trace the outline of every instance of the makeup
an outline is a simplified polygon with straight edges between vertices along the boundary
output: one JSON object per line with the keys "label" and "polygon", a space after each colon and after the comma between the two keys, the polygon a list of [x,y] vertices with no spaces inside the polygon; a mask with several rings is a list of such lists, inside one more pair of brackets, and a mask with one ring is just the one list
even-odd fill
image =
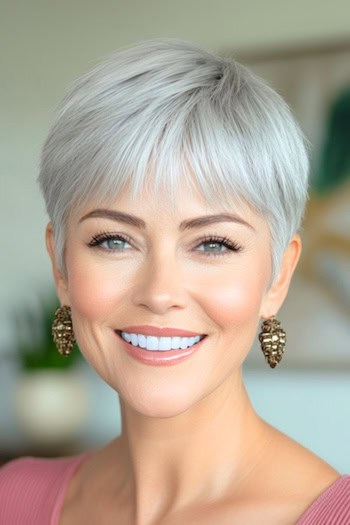
{"label": "makeup", "polygon": [[147,365],[158,366],[169,366],[177,364],[189,358],[201,348],[206,337],[205,335],[200,341],[185,349],[165,350],[148,350],[144,349],[139,346],[135,346],[123,339],[119,331],[115,331],[116,334],[123,347],[131,357],[140,362]]}

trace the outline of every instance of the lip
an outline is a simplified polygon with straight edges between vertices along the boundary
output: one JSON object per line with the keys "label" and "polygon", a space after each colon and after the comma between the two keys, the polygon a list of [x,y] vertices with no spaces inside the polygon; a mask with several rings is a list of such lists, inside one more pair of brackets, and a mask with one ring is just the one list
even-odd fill
{"label": "lip", "polygon": [[166,327],[159,327],[148,325],[141,325],[137,326],[130,326],[119,329],[118,330],[123,332],[139,334],[160,337],[169,336],[167,337],[176,336],[191,337],[199,335],[207,335],[205,334],[201,334],[186,330],[176,328]]}
{"label": "lip", "polygon": [[160,366],[169,366],[177,364],[189,358],[199,350],[206,338],[206,336],[201,340],[188,349],[182,350],[156,351],[149,351],[132,345],[122,338],[119,330],[115,330],[115,333],[119,339],[123,343],[123,347],[131,357],[140,362],[147,365]]}

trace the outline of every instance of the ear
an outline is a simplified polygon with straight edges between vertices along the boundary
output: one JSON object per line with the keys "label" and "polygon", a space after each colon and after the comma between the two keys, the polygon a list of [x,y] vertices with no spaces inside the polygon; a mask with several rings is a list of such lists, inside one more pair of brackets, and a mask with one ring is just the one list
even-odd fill
{"label": "ear", "polygon": [[276,315],[283,303],[287,294],[292,277],[300,257],[302,249],[302,242],[299,234],[295,234],[290,241],[288,246],[284,253],[281,266],[280,272],[278,276],[275,280],[270,289],[266,292],[261,305],[260,315],[263,319],[267,319],[274,315]]}
{"label": "ear", "polygon": [[61,305],[70,305],[69,295],[68,290],[68,282],[59,268],[57,264],[56,258],[55,247],[55,243],[52,225],[51,222],[47,224],[45,236],[46,243],[46,247],[51,260],[52,266],[53,275],[56,287],[57,294]]}

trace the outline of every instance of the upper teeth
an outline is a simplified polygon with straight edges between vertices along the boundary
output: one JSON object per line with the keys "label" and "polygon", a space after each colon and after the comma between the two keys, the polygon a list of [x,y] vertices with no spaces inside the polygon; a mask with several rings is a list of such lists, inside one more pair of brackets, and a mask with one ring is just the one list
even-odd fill
{"label": "upper teeth", "polygon": [[142,348],[149,350],[155,350],[164,351],[172,349],[185,349],[191,346],[200,341],[202,337],[198,335],[193,337],[164,337],[146,336],[142,334],[127,333],[122,331],[120,336],[125,340],[130,343],[134,346],[139,346]]}

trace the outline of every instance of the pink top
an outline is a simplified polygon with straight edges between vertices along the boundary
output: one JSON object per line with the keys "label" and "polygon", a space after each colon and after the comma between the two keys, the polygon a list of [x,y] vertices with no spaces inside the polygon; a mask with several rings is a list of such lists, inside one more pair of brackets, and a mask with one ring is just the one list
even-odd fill
{"label": "pink top", "polygon": [[[59,525],[60,515],[67,486],[75,471],[89,452],[86,452],[77,456],[53,459],[46,459],[26,457],[12,461],[0,469],[0,525]],[[296,525],[350,525],[350,475],[343,475],[338,479],[319,496],[299,519]]]}

